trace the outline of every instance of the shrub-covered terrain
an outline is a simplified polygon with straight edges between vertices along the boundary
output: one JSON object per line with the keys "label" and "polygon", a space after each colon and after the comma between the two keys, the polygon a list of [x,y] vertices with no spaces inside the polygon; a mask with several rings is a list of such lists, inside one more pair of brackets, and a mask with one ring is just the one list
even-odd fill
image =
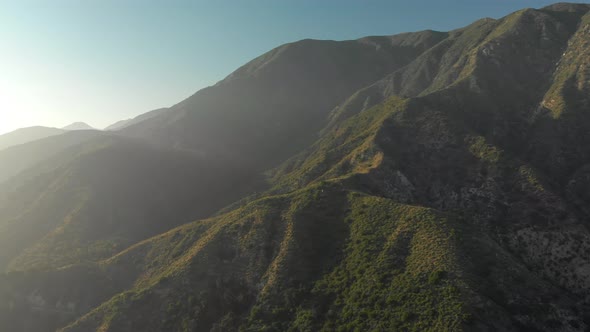
{"label": "shrub-covered terrain", "polygon": [[[22,157],[28,169],[0,184],[0,321],[0,331],[580,331],[590,329],[590,277],[590,124],[589,113],[590,5],[558,4],[540,9],[525,9],[498,20],[484,19],[448,33],[430,31],[342,42],[306,40],[282,46],[243,66],[219,84],[199,92],[170,109],[111,134],[53,145],[52,153],[32,161]],[[16,157],[46,143],[36,143],[0,151],[0,161],[8,150]]]}

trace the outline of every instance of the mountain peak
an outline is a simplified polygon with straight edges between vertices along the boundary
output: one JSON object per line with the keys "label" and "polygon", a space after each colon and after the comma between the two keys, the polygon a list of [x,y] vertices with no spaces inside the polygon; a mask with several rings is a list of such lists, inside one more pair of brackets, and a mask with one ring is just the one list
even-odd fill
{"label": "mountain peak", "polygon": [[95,128],[83,122],[75,122],[71,124],[62,128],[64,130],[95,130]]}

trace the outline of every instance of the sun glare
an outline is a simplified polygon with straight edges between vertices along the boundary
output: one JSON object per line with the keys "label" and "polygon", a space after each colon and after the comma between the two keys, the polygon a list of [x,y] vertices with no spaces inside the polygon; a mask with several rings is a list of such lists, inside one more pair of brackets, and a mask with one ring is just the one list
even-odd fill
{"label": "sun glare", "polygon": [[39,125],[43,123],[37,123],[42,119],[39,119],[36,113],[35,108],[29,100],[31,98],[25,96],[9,85],[0,83],[0,134],[12,131],[19,128],[35,125]]}
{"label": "sun glare", "polygon": [[0,90],[0,134],[16,129],[18,127],[19,109],[16,104],[15,101],[6,94]]}

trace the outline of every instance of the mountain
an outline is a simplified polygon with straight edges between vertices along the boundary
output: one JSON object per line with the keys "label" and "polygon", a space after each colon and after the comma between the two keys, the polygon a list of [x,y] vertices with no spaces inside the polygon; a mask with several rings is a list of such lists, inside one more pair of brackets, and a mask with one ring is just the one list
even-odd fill
{"label": "mountain", "polygon": [[141,122],[154,117],[167,111],[167,108],[160,108],[140,115],[136,117],[131,119],[123,120],[117,122],[109,126],[104,129],[106,131],[115,131],[119,130]]}
{"label": "mountain", "polygon": [[77,130],[94,130],[96,129],[87,124],[83,122],[76,122],[62,128],[64,130],[70,131]]}
{"label": "mountain", "polygon": [[359,89],[381,78],[388,73],[406,65],[413,59],[446,37],[446,33],[429,31],[385,37],[369,37],[357,40],[340,42],[332,41],[304,40],[280,46],[246,64],[214,86],[202,90],[171,108],[166,112],[153,118],[120,130],[121,134],[150,140],[158,144],[197,151],[204,155],[219,155],[263,170],[276,165],[315,140],[327,114],[345,98]]}
{"label": "mountain", "polygon": [[0,330],[19,331],[585,331],[590,328],[590,227],[590,178],[590,5],[561,3],[539,9],[524,9],[497,20],[487,18],[448,33],[431,31],[340,42],[307,40],[284,45],[250,62],[214,86],[203,90],[155,117],[57,153],[0,185],[0,262],[6,273],[0,276]]}
{"label": "mountain", "polygon": [[240,197],[240,191],[256,180],[242,176],[246,171],[220,160],[208,160],[204,162],[193,153],[158,149],[142,143],[115,136],[104,135],[62,151],[52,158],[18,175],[0,188],[0,213],[2,217],[0,239],[2,250],[0,257],[0,270],[17,270],[58,268],[75,263],[105,259],[126,247],[188,221],[207,216]]}
{"label": "mountain", "polygon": [[9,147],[22,144],[33,141],[52,136],[58,135],[64,133],[64,130],[53,128],[37,126],[38,127],[31,127],[19,129],[6,134],[0,135],[0,150],[3,150]]}
{"label": "mountain", "polygon": [[[102,135],[100,131],[63,131],[63,133],[23,144],[0,150],[0,186],[7,180],[40,164],[45,164],[47,169],[53,164],[45,162],[64,150],[86,142]],[[35,176],[35,172],[31,172],[31,176]]]}

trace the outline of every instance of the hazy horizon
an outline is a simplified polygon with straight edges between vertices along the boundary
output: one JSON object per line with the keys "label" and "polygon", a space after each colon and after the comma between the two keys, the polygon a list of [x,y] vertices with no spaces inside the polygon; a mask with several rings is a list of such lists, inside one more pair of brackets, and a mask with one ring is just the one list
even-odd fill
{"label": "hazy horizon", "polygon": [[396,1],[376,1],[365,3],[349,1],[335,2],[296,1],[286,2],[260,1],[252,3],[170,1],[165,3],[132,1],[122,3],[115,1],[90,2],[60,1],[50,3],[43,1],[0,1],[0,32],[6,51],[0,53],[0,61],[3,65],[0,81],[0,135],[19,128],[39,125],[60,128],[74,122],[83,122],[100,129],[120,120],[127,119],[157,108],[172,106],[200,89],[213,84],[253,58],[281,44],[307,38],[343,40],[372,35],[387,35],[428,29],[446,31],[466,25],[484,16],[497,18],[524,7],[542,7],[554,1],[505,1],[489,2],[455,1],[453,5],[429,0],[409,4]]}

